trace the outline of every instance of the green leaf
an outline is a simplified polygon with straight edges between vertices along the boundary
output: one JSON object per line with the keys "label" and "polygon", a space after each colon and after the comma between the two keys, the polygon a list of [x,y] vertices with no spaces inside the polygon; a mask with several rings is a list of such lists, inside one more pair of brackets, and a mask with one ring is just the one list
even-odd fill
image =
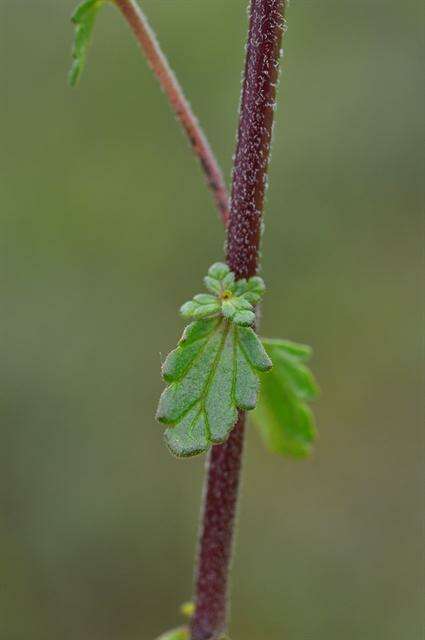
{"label": "green leaf", "polygon": [[315,399],[320,391],[312,374],[305,364],[311,355],[311,349],[304,345],[300,345],[289,341],[279,340],[262,339],[263,345],[273,363],[273,369],[262,377],[260,398],[252,417],[259,429],[268,448],[277,453],[290,455],[296,457],[306,457],[311,451],[311,447],[316,435],[314,417],[306,402]]}
{"label": "green leaf", "polygon": [[219,316],[195,321],[186,328],[177,348],[169,354],[163,365],[162,371],[164,379],[170,383],[161,395],[157,415],[159,421],[170,426],[165,430],[165,440],[172,453],[179,457],[193,456],[207,451],[211,445],[225,442],[237,419],[238,409],[251,410],[256,406],[259,384],[259,372],[268,371],[272,365],[271,361],[257,336],[251,328],[240,326]]}
{"label": "green leaf", "polygon": [[189,301],[182,306],[180,310],[183,317],[191,318],[199,318],[209,317],[213,315],[218,315],[220,312],[220,304],[216,300],[210,304],[201,303],[195,300]]}
{"label": "green leaf", "polygon": [[167,632],[159,637],[157,640],[189,640],[189,631],[187,627],[181,627],[183,628],[176,629],[172,631]]}
{"label": "green leaf", "polygon": [[204,282],[210,293],[197,294],[180,309],[182,316],[196,320],[186,328],[177,348],[169,354],[162,367],[163,379],[170,384],[161,395],[157,413],[158,420],[170,426],[165,430],[165,439],[170,450],[178,457],[192,456],[207,451],[211,445],[220,443],[226,440],[237,419],[238,410],[252,410],[256,405],[259,386],[259,373],[271,369],[271,361],[251,326],[255,322],[254,304],[258,303],[265,290],[264,281],[258,277],[238,281],[225,263],[215,263],[210,268]]}
{"label": "green leaf", "polygon": [[254,276],[248,280],[248,281],[244,279],[240,280],[236,283],[236,289],[235,293],[238,295],[243,295],[245,299],[254,304],[258,303],[265,291],[265,285],[263,279],[257,276]]}
{"label": "green leaf", "polygon": [[226,263],[217,262],[212,265],[209,269],[208,274],[211,278],[217,279],[219,281],[223,280],[230,273],[230,269]]}
{"label": "green leaf", "polygon": [[71,19],[75,27],[75,35],[73,51],[72,55],[73,61],[71,69],[69,73],[69,82],[71,86],[76,86],[84,68],[88,49],[97,13],[105,0],[84,0],[76,9]]}

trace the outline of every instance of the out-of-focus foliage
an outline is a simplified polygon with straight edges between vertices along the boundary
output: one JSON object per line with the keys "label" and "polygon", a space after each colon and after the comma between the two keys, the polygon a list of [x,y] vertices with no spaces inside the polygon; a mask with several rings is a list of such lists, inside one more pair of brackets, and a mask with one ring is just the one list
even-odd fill
{"label": "out-of-focus foliage", "polygon": [[267,447],[275,453],[290,455],[297,457],[303,457],[311,453],[311,447],[316,435],[313,413],[307,404],[318,396],[318,387],[311,372],[306,365],[311,355],[311,349],[305,345],[300,345],[286,340],[262,339],[263,344],[273,364],[272,368],[266,375],[262,376],[259,401],[252,416],[253,420],[258,426]]}
{"label": "out-of-focus foliage", "polygon": [[[100,11],[88,72],[77,92],[66,87],[74,0],[0,1],[0,157],[0,248],[3,270],[1,289],[0,550],[0,640],[151,640],[178,623],[175,604],[191,597],[193,561],[204,460],[176,461],[165,450],[154,410],[163,384],[155,372],[180,335],[175,309],[198,284],[223,242],[223,231],[198,167],[128,29],[113,6]],[[364,1],[294,2],[290,4],[262,249],[268,293],[262,306],[261,333],[312,344],[315,370],[323,392],[316,409],[321,433],[311,460],[296,462],[269,455],[249,427],[234,569],[231,638],[235,640],[401,640],[420,640],[422,623],[420,483],[419,280],[421,269],[423,96],[421,61],[423,4],[419,1]],[[143,5],[229,176],[234,148],[246,22],[246,0],[144,0]]]}

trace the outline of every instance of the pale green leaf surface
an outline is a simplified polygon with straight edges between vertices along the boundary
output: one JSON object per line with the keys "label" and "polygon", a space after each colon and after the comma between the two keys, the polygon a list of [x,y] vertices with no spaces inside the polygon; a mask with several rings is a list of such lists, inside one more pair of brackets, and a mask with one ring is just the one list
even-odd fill
{"label": "pale green leaf surface", "polygon": [[314,417],[306,402],[314,399],[318,394],[319,390],[312,374],[305,364],[311,354],[311,348],[288,341],[262,339],[263,345],[273,363],[273,369],[262,377],[260,398],[252,416],[262,435],[268,448],[277,453],[291,455],[295,457],[304,457],[309,454],[316,435]]}
{"label": "pale green leaf surface", "polygon": [[76,9],[71,19],[75,27],[74,45],[72,54],[73,60],[72,66],[69,75],[69,82],[71,86],[75,86],[79,79],[84,68],[88,49],[92,34],[97,13],[105,0],[84,0]]}
{"label": "pale green leaf surface", "polygon": [[255,276],[247,280],[244,279],[237,281],[235,288],[236,295],[243,295],[250,303],[255,304],[259,302],[265,291],[265,285],[262,277]]}
{"label": "pale green leaf surface", "polygon": [[230,273],[230,269],[227,264],[219,262],[215,263],[209,268],[208,275],[212,278],[216,279],[220,281],[224,279]]}
{"label": "pale green leaf surface", "polygon": [[204,452],[211,446],[225,441],[237,419],[238,409],[250,410],[254,408],[257,400],[259,384],[258,372],[270,370],[271,361],[254,331],[249,327],[242,327],[222,318],[209,318],[196,321],[186,328],[177,348],[169,354],[163,365],[163,378],[170,383],[161,396],[157,413],[158,420],[170,426],[165,430],[165,439],[172,453],[179,457],[186,457]]}
{"label": "pale green leaf surface", "polygon": [[187,627],[182,627],[178,629],[177,629],[167,632],[160,636],[157,640],[189,640],[189,631]]}

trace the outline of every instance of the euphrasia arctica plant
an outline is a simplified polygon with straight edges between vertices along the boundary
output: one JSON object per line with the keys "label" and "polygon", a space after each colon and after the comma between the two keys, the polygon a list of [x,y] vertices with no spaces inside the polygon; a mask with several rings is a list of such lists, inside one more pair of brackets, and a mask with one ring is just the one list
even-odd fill
{"label": "euphrasia arctica plant", "polygon": [[74,12],[75,38],[70,83],[75,86],[82,72],[97,13],[103,5],[114,4],[128,23],[159,81],[199,160],[227,231],[227,262],[218,262],[210,267],[204,281],[207,292],[199,293],[181,307],[181,314],[189,321],[177,346],[163,362],[162,374],[167,386],[160,397],[157,419],[166,425],[165,440],[170,451],[177,457],[188,457],[208,452],[204,498],[193,602],[184,606],[183,611],[189,619],[188,624],[163,635],[160,640],[222,640],[227,637],[228,614],[228,582],[247,411],[257,426],[268,448],[277,453],[300,457],[308,455],[315,436],[314,418],[307,404],[317,396],[317,386],[307,364],[312,352],[309,347],[285,340],[260,338],[256,332],[256,310],[265,292],[264,281],[257,275],[265,185],[269,158],[286,4],[285,0],[249,0],[249,31],[231,195],[229,199],[221,171],[206,138],[139,5],[135,0],[84,0]]}

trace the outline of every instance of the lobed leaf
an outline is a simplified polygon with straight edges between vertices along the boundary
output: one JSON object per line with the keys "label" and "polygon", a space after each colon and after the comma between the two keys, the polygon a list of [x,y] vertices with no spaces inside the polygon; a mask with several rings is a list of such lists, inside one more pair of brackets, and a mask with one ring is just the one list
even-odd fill
{"label": "lobed leaf", "polygon": [[84,0],[76,9],[71,19],[75,27],[75,35],[73,51],[72,53],[73,61],[69,74],[69,82],[71,86],[75,86],[79,79],[85,66],[85,62],[97,13],[105,0]]}
{"label": "lobed leaf", "polygon": [[311,355],[311,349],[304,345],[300,345],[289,341],[262,339],[262,343],[273,363],[273,367],[271,371],[262,377],[260,398],[252,417],[259,429],[268,448],[277,453],[291,455],[297,457],[304,457],[309,454],[316,435],[316,431],[314,417],[306,402],[315,399],[319,392],[317,384],[311,372],[305,364]]}
{"label": "lobed leaf", "polygon": [[161,395],[157,415],[159,421],[170,426],[165,430],[165,440],[172,453],[179,457],[192,456],[207,451],[211,445],[225,442],[237,419],[238,410],[252,410],[256,405],[259,386],[259,372],[268,371],[273,364],[255,333],[250,327],[242,327],[220,317],[197,320],[186,328],[177,348],[168,355],[162,367],[163,378],[170,383]]}

